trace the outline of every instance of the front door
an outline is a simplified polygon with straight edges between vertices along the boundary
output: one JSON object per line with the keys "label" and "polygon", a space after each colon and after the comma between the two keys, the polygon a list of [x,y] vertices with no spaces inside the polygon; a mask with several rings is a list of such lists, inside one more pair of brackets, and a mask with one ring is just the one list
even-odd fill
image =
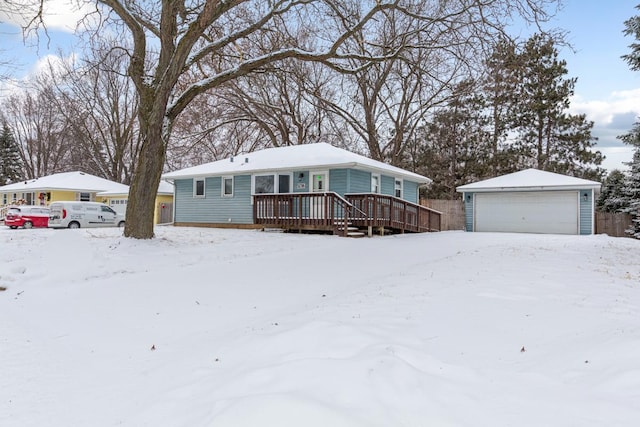
{"label": "front door", "polygon": [[313,183],[312,184],[312,191],[315,192],[326,192],[327,174],[323,172],[324,173],[316,173],[312,174]]}
{"label": "front door", "polygon": [[[310,214],[311,218],[318,219],[323,219],[326,217],[325,210],[325,200],[323,195],[312,195],[311,205],[310,207],[311,211]],[[318,172],[316,173],[312,173],[312,193],[323,193],[328,191],[327,184],[327,172]]]}

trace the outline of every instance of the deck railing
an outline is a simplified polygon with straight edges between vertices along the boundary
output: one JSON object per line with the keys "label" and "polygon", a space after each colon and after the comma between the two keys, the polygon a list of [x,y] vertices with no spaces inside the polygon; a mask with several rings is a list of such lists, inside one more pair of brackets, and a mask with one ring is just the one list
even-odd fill
{"label": "deck railing", "polygon": [[365,213],[361,218],[355,215],[350,218],[351,223],[357,226],[380,227],[386,227],[402,231],[419,232],[440,231],[441,213],[435,210],[400,199],[392,196],[372,193],[364,193],[362,194],[348,194],[344,196],[353,206],[355,211]]}
{"label": "deck railing", "polygon": [[320,193],[262,194],[254,196],[254,220],[256,224],[291,229],[301,229],[331,230],[337,234],[347,234],[347,225],[374,228],[390,228],[398,231],[419,232],[440,231],[440,212],[392,196],[371,193],[355,194],[347,194],[344,198],[333,192]]}
{"label": "deck railing", "polygon": [[326,193],[299,193],[277,194],[263,194],[255,195],[253,207],[255,223],[291,229],[311,229],[332,231],[347,235],[347,224],[352,207],[349,202],[336,193],[328,192]]}

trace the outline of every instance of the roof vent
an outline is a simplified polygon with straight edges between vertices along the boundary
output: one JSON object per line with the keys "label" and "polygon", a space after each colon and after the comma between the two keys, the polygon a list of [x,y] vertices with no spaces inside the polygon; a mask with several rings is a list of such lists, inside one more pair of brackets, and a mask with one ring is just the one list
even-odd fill
{"label": "roof vent", "polygon": [[245,163],[248,163],[249,162],[249,158],[247,157],[245,157]]}
{"label": "roof vent", "polygon": [[230,157],[230,162],[233,162],[234,160],[233,156]]}

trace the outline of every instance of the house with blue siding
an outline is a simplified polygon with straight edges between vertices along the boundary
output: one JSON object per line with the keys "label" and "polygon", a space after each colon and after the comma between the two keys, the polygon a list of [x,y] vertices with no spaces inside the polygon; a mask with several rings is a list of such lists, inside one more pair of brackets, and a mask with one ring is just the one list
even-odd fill
{"label": "house with blue siding", "polygon": [[588,235],[594,233],[595,199],[602,183],[534,169],[527,169],[522,171],[456,187],[457,191],[462,193],[465,212],[465,231],[510,232]]}
{"label": "house with blue siding", "polygon": [[174,225],[195,226],[258,228],[276,227],[291,230],[317,230],[347,234],[350,228],[366,229],[370,234],[375,230],[390,230],[402,232],[432,231],[439,228],[439,213],[418,205],[420,187],[432,182],[427,177],[323,143],[318,143],[265,149],[164,174],[162,178],[174,183]]}

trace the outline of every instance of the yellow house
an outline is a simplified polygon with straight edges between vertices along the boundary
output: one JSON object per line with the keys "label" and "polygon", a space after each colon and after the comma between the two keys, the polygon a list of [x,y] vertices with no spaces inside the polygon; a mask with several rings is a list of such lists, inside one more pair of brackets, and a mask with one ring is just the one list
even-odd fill
{"label": "yellow house", "polygon": [[[76,171],[55,174],[39,178],[17,182],[0,187],[0,219],[4,218],[7,206],[18,203],[32,205],[47,206],[54,201],[92,201],[103,202],[109,205],[117,211],[124,213],[129,190],[128,186],[83,172]],[[156,201],[155,223],[165,222],[167,213],[172,217],[173,209],[173,186],[165,182],[160,185]]]}
{"label": "yellow house", "polygon": [[[173,185],[165,181],[161,181],[158,190],[155,203],[154,216],[154,224],[167,224],[173,222]],[[96,201],[107,204],[119,213],[125,214],[128,197],[128,186],[127,191],[123,192],[116,189],[97,193],[96,197]]]}

